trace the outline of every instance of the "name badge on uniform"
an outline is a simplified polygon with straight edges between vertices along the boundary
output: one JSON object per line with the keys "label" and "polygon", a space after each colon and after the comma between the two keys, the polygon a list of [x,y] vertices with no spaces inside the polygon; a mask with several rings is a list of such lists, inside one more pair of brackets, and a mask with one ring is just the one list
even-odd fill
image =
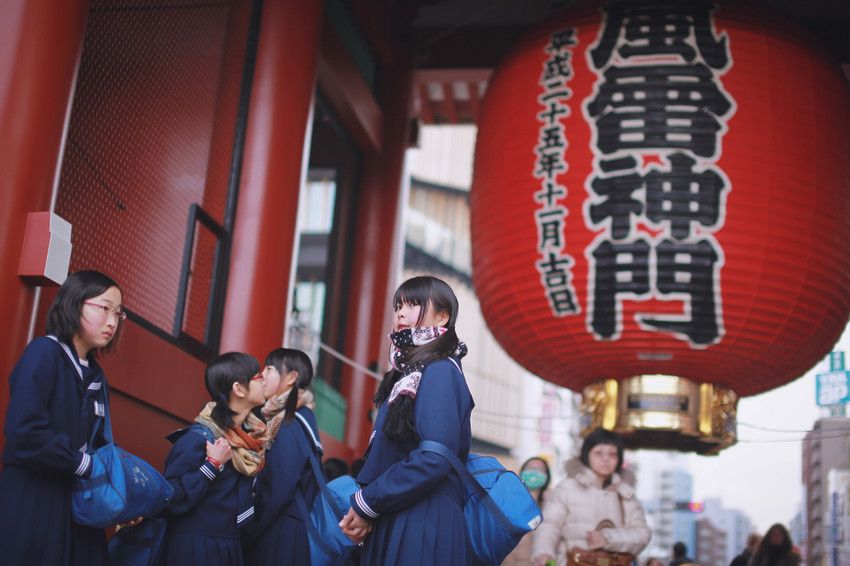
{"label": "name badge on uniform", "polygon": [[94,401],[94,411],[97,416],[101,417],[105,417],[105,406],[102,402]]}

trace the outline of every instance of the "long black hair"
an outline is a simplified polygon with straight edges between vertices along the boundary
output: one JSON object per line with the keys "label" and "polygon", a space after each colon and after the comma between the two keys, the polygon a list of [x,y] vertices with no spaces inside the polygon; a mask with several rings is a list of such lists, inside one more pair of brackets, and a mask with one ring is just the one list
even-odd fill
{"label": "long black hair", "polygon": [[[788,529],[782,523],[775,523],[770,527],[762,538],[755,553],[751,560],[751,564],[758,566],[766,564],[769,557],[777,557],[786,556],[792,553],[793,549],[793,543]],[[775,531],[780,531],[783,537],[783,541],[778,545],[774,545],[771,540],[771,534]]]}
{"label": "long black hair", "polygon": [[[426,344],[412,348],[408,358],[411,364],[428,363],[451,356],[458,347],[459,341],[455,328],[458,312],[458,301],[450,286],[440,279],[432,276],[418,276],[407,280],[396,291],[393,298],[393,305],[396,310],[404,304],[408,304],[421,306],[417,327],[421,324],[429,308],[435,313],[446,312],[450,318],[445,325],[447,331],[441,336]],[[386,420],[383,429],[384,434],[390,439],[409,445],[417,444],[420,439],[415,427],[413,416],[414,399],[406,396],[399,396],[388,408]],[[396,370],[391,368],[384,376],[374,398],[375,406],[380,406],[389,396],[394,385],[403,375]]]}
{"label": "long black hair", "polygon": [[[80,331],[83,303],[106,292],[110,287],[115,287],[124,295],[119,285],[111,278],[100,272],[92,270],[82,270],[69,275],[60,288],[47,314],[46,333],[57,337],[61,342],[72,344],[73,337]],[[123,321],[118,319],[112,340],[100,350],[111,352],[115,349],[123,327]]]}
{"label": "long black hair", "polygon": [[279,348],[267,354],[264,365],[275,367],[283,379],[288,371],[295,371],[298,376],[296,381],[286,400],[284,408],[284,423],[294,418],[300,390],[306,389],[310,384],[313,378],[313,367],[308,355],[299,349]]}
{"label": "long black hair", "polygon": [[205,385],[215,405],[211,413],[212,420],[223,429],[231,427],[235,413],[230,408],[228,404],[229,397],[234,383],[239,383],[246,387],[250,386],[250,381],[259,371],[259,363],[253,356],[239,352],[228,352],[218,356],[207,367],[205,373]]}

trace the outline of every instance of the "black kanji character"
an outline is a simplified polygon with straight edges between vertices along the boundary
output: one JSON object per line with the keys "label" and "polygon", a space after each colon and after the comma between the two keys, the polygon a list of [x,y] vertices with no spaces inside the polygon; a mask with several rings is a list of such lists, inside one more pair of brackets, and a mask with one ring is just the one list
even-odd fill
{"label": "black kanji character", "polygon": [[549,85],[547,85],[547,89],[538,97],[538,101],[545,106],[552,100],[568,100],[572,95],[572,91],[568,88],[562,86],[557,84],[550,89],[548,89]]}
{"label": "black kanji character", "polygon": [[593,224],[597,225],[610,218],[610,233],[613,238],[619,240],[626,238],[632,232],[632,216],[639,216],[643,214],[644,206],[642,202],[633,197],[633,193],[643,185],[643,179],[639,173],[631,173],[607,177],[593,177],[590,183],[592,191],[605,199],[600,202],[591,201],[589,205],[589,215]]}
{"label": "black kanji character", "polygon": [[595,97],[586,104],[588,115],[596,119],[597,147],[606,154],[620,150],[641,149],[687,149],[702,157],[712,157],[717,149],[717,133],[721,128],[720,119],[732,109],[732,103],[718,87],[712,72],[703,64],[689,65],[646,65],[627,67],[609,67]]}
{"label": "black kanji character", "polygon": [[570,28],[554,32],[551,36],[550,43],[546,51],[559,51],[567,47],[573,47],[579,43],[575,37],[576,33],[576,28]]}
{"label": "black kanji character", "polygon": [[567,167],[563,160],[563,156],[561,152],[550,152],[546,153],[540,153],[537,163],[538,167],[535,174],[537,177],[544,176],[549,179],[551,179],[560,171],[566,171]]}
{"label": "black kanji character", "polygon": [[691,233],[691,222],[695,221],[708,228],[716,226],[720,217],[721,194],[725,187],[725,183],[720,175],[711,169],[700,172],[693,171],[694,159],[683,153],[674,153],[667,158],[671,166],[669,171],[652,170],[645,175],[646,191],[646,216],[656,224],[669,221],[671,236],[678,240],[686,239]]}
{"label": "black kanji character", "polygon": [[562,237],[564,226],[564,219],[567,213],[566,209],[562,207],[558,207],[550,210],[541,210],[536,212],[536,216],[539,240],[539,250],[542,251],[547,248],[553,248],[559,250],[563,247],[563,242]]}
{"label": "black kanji character", "polygon": [[[622,58],[642,56],[678,54],[685,62],[693,62],[698,51],[706,63],[714,69],[721,69],[727,66],[729,59],[727,36],[723,33],[718,40],[714,34],[711,13],[714,4],[708,1],[670,0],[644,4],[626,0],[610,1],[604,9],[606,13],[604,28],[597,46],[591,50],[591,57],[595,68],[600,69],[607,65],[616,49]],[[693,31],[697,50],[687,40]],[[625,26],[624,42],[618,47],[618,43]]]}
{"label": "black kanji character", "polygon": [[562,79],[560,80],[570,79],[573,75],[573,69],[571,63],[571,52],[564,52],[562,53],[553,53],[544,63],[543,72],[541,76],[541,81],[546,82],[555,79]]}
{"label": "black kanji character", "polygon": [[646,240],[641,238],[633,242],[625,243],[613,243],[607,240],[600,240],[591,250],[593,261],[591,267],[593,286],[593,305],[588,314],[590,325],[594,333],[603,339],[614,339],[622,329],[622,305],[618,295],[629,294],[634,296],[643,295],[649,292],[650,246]]}
{"label": "black kanji character", "polygon": [[547,290],[551,308],[556,315],[562,315],[577,311],[574,295],[570,287],[570,271],[574,261],[570,256],[562,256],[555,252],[549,252],[545,257],[536,263],[536,267],[541,275],[541,281]]}
{"label": "black kanji character", "polygon": [[551,149],[564,149],[566,145],[563,129],[560,125],[547,127],[542,128],[540,132],[539,143],[536,149],[541,153]]}
{"label": "black kanji character", "polygon": [[538,114],[538,118],[545,120],[550,125],[551,125],[558,121],[560,114],[569,115],[569,108],[556,101],[551,101],[548,106],[547,110]]}
{"label": "black kanji character", "polygon": [[567,194],[565,187],[549,181],[543,182],[543,187],[538,191],[534,193],[535,200],[541,202],[546,201],[547,206],[551,207],[555,201],[563,197]]}
{"label": "black kanji character", "polygon": [[662,295],[686,295],[684,315],[667,318],[658,316],[638,315],[638,320],[644,325],[662,331],[685,336],[693,343],[699,345],[707,345],[715,342],[720,336],[720,325],[715,295],[719,296],[719,289],[715,289],[716,282],[714,275],[719,256],[712,241],[705,239],[692,243],[680,243],[666,238],[657,244],[655,252],[657,260],[657,291]]}
{"label": "black kanji character", "polygon": [[566,314],[578,312],[574,294],[570,288],[562,288],[560,289],[553,289],[549,290],[548,295],[552,311],[557,315],[562,316]]}

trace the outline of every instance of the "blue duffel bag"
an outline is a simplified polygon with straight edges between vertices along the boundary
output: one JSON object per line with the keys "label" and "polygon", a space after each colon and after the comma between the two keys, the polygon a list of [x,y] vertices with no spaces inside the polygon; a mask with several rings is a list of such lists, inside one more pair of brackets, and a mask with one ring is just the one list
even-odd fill
{"label": "blue duffel bag", "polygon": [[[81,525],[99,528],[106,528],[142,517],[153,518],[166,508],[174,489],[157,470],[140,458],[114,445],[107,396],[105,394],[105,416],[96,418],[96,423],[86,449],[92,460],[91,475],[87,478],[77,478],[72,488],[72,513],[74,522]],[[106,444],[96,450],[92,450],[93,443],[102,424]]]}
{"label": "blue duffel bag", "polygon": [[308,445],[309,462],[320,491],[310,504],[306,501],[300,489],[296,489],[294,496],[296,504],[305,523],[308,538],[311,566],[327,566],[342,565],[347,559],[356,545],[344,534],[338,525],[350,507],[350,496],[360,488],[351,475],[343,475],[329,482],[325,481],[323,472],[314,448],[315,444],[308,424],[296,412],[296,416],[304,429],[305,435],[298,440]]}
{"label": "blue duffel bag", "polygon": [[542,514],[536,502],[518,476],[513,472],[506,470],[496,458],[470,454],[464,466],[456,454],[441,443],[425,440],[419,444],[419,450],[434,452],[444,457],[459,475],[465,487],[465,503],[463,507],[468,536],[472,550],[478,559],[487,564],[499,565],[516,546],[524,535],[533,530],[542,522]]}

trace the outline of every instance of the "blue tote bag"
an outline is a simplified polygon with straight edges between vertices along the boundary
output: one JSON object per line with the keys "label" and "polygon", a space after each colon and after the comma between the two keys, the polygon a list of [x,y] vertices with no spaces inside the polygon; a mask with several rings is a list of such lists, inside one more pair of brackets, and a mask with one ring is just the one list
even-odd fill
{"label": "blue tote bag", "polygon": [[[297,506],[306,526],[310,550],[310,561],[312,566],[331,566],[343,564],[356,545],[342,532],[339,523],[348,511],[350,498],[359,488],[353,477],[346,475],[337,478],[329,482],[325,481],[323,472],[317,456],[310,441],[305,436],[301,438],[308,445],[310,466],[320,489],[310,506],[298,488],[294,495]],[[305,435],[312,434],[306,423],[299,418],[299,422],[305,430]]]}
{"label": "blue tote bag", "polygon": [[441,443],[425,440],[418,445],[421,450],[437,453],[446,459],[460,476],[466,488],[464,511],[467,532],[471,547],[477,558],[488,564],[499,565],[516,546],[524,535],[533,530],[542,522],[542,515],[536,502],[518,476],[514,473],[505,469],[497,459],[470,454],[465,465],[461,463],[456,454]]}
{"label": "blue tote bag", "polygon": [[[166,508],[174,489],[158,471],[145,461],[114,444],[108,402],[108,395],[104,394],[105,416],[97,418],[86,450],[93,462],[89,478],[76,478],[72,488],[72,513],[74,522],[86,526],[105,528],[141,517],[153,518]],[[92,449],[97,433],[103,424],[106,444],[96,450]]]}

